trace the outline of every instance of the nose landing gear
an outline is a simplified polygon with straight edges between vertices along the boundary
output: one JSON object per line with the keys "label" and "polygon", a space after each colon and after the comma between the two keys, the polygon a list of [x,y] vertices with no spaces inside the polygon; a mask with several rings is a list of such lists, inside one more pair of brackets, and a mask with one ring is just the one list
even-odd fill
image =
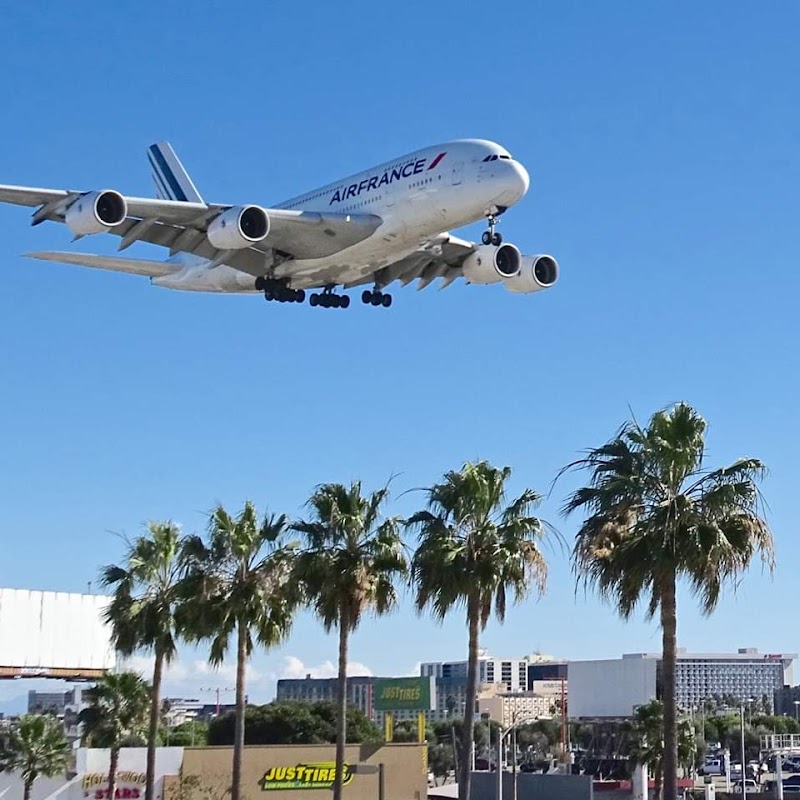
{"label": "nose landing gear", "polygon": [[494,230],[499,221],[499,217],[493,214],[487,215],[488,226],[488,230],[482,234],[482,243],[485,245],[490,245],[499,246],[502,242],[502,235]]}

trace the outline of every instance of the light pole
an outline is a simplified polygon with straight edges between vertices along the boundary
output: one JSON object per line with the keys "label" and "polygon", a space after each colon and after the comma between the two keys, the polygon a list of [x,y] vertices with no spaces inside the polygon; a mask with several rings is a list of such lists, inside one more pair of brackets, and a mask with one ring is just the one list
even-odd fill
{"label": "light pole", "polygon": [[740,706],[740,710],[741,724],[740,728],[741,742],[741,779],[742,794],[746,796],[746,763],[745,740],[745,721],[744,702],[751,703],[753,702],[753,698],[747,698]]}
{"label": "light pole", "polygon": [[795,709],[795,715],[796,721],[800,720],[798,716],[798,708],[800,705],[800,700],[794,700],[793,702]]}
{"label": "light pole", "polygon": [[512,756],[513,760],[513,800],[517,800],[517,782],[516,759],[516,726],[533,720],[537,717],[523,717],[517,712],[512,717],[512,723],[507,729],[498,728],[497,755],[497,795],[496,800],[503,800],[503,778],[502,761],[503,741],[508,734],[512,732],[514,740]]}
{"label": "light pole", "polygon": [[741,779],[742,794],[746,796],[745,769],[745,731],[744,704],[740,706],[741,719],[741,776],[740,781]]}

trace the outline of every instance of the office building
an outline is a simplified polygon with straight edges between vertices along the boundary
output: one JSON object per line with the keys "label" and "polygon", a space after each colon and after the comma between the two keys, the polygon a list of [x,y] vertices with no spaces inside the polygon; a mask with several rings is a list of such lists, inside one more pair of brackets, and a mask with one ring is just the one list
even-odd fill
{"label": "office building", "polygon": [[[479,657],[478,666],[478,684],[503,684],[509,692],[524,691],[528,690],[528,662],[527,658],[515,659],[498,659],[490,657],[483,651]],[[440,679],[460,680],[466,682],[467,676],[467,661],[454,661],[452,662],[431,662],[420,664],[420,675],[424,677],[434,677]]]}

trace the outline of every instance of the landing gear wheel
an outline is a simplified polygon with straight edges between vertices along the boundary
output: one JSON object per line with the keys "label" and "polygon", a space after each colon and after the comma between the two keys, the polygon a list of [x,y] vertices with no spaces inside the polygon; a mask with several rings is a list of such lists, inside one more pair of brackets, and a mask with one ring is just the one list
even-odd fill
{"label": "landing gear wheel", "polygon": [[305,300],[306,294],[304,290],[301,289],[296,291],[295,296],[295,302],[299,303],[303,303]]}
{"label": "landing gear wheel", "polygon": [[265,291],[266,287],[266,278],[263,276],[256,277],[254,286],[257,291]]}
{"label": "landing gear wheel", "polygon": [[372,293],[370,301],[371,305],[376,307],[381,305],[383,297],[382,293],[380,291],[376,291]]}
{"label": "landing gear wheel", "polygon": [[343,308],[348,308],[350,304],[350,299],[349,295],[342,295],[340,298],[340,307]]}
{"label": "landing gear wheel", "polygon": [[310,306],[315,307],[319,305],[320,303],[320,297],[318,294],[314,293],[312,294],[311,294],[309,302]]}
{"label": "landing gear wheel", "polygon": [[390,307],[392,304],[392,296],[389,294],[383,294],[381,300],[381,305],[386,308]]}
{"label": "landing gear wheel", "polygon": [[370,304],[373,296],[373,292],[369,290],[364,290],[361,295],[362,303],[366,305]]}
{"label": "landing gear wheel", "polygon": [[483,233],[481,241],[485,245],[491,245],[498,247],[502,242],[502,236],[494,231],[499,220],[495,214],[487,214],[488,230]]}

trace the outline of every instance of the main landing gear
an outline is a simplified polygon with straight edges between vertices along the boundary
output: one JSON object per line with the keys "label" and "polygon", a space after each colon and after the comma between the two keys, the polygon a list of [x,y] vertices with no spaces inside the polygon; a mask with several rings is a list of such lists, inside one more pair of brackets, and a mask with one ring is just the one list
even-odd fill
{"label": "main landing gear", "polygon": [[290,302],[303,303],[305,300],[305,290],[294,290],[289,288],[286,282],[260,276],[255,279],[255,286],[256,290],[264,292],[265,301]]}
{"label": "main landing gear", "polygon": [[350,297],[347,295],[338,295],[333,292],[333,287],[326,287],[322,294],[315,293],[311,294],[309,302],[312,307],[335,308],[347,308],[350,304]]}
{"label": "main landing gear", "polygon": [[502,242],[502,235],[498,232],[495,231],[495,226],[498,224],[499,220],[498,216],[491,214],[487,216],[488,226],[488,230],[482,234],[482,243],[485,245],[490,245],[499,246]]}
{"label": "main landing gear", "polygon": [[373,290],[366,290],[362,292],[362,301],[365,305],[380,306],[387,308],[392,305],[392,295],[381,292],[377,288]]}

